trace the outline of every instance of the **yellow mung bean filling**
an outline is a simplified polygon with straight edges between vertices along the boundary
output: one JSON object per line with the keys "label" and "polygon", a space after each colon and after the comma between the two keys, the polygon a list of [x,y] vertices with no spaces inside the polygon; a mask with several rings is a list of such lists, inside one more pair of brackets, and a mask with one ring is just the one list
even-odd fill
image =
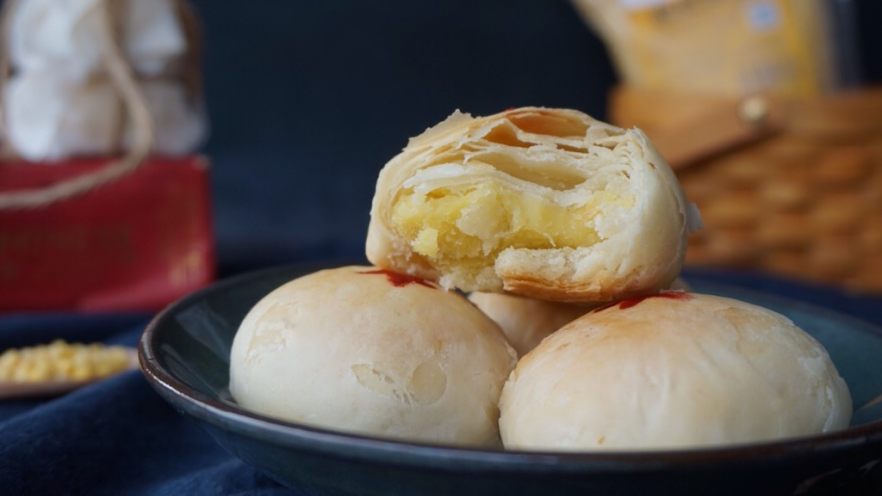
{"label": "yellow mung bean filling", "polygon": [[395,229],[409,241],[414,251],[430,260],[442,270],[453,265],[470,267],[476,270],[493,264],[498,254],[506,248],[540,249],[589,246],[600,241],[597,233],[590,227],[591,221],[598,213],[601,205],[618,204],[627,207],[634,202],[607,191],[594,192],[586,202],[579,205],[564,206],[539,195],[516,191],[496,182],[485,182],[473,186],[458,188],[438,188],[426,194],[405,190],[394,203],[391,221]]}

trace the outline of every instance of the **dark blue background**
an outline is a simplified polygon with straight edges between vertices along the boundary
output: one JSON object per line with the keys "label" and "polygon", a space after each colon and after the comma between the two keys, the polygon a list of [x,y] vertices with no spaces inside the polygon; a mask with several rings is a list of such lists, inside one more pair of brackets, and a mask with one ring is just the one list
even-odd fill
{"label": "dark blue background", "polygon": [[210,0],[195,2],[204,20],[207,49],[205,54],[206,94],[213,127],[207,150],[214,163],[214,185],[220,260],[225,272],[330,250],[361,251],[377,170],[406,144],[406,139],[444,118],[456,108],[480,114],[526,104],[575,107],[602,116],[605,95],[615,78],[600,41],[590,33],[568,2],[555,0],[469,1],[291,1],[219,2]]}

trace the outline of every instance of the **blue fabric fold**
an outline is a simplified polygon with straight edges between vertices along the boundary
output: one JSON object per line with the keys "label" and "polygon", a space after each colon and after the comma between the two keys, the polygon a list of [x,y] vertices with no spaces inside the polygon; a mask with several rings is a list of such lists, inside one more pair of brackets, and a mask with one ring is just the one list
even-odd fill
{"label": "blue fabric fold", "polygon": [[[123,495],[272,495],[293,493],[224,451],[194,422],[178,414],[153,391],[138,371],[132,371],[57,398],[0,401],[0,494],[5,495]],[[144,316],[58,316],[19,315],[0,319],[0,349],[44,342],[58,338],[82,342],[100,341],[134,346],[146,322]]]}

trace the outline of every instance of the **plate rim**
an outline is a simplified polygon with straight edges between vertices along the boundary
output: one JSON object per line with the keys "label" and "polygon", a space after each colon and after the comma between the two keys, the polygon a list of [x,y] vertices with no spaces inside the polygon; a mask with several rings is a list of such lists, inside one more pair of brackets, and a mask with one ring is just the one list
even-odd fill
{"label": "plate rim", "polygon": [[[275,266],[247,272],[223,279],[190,294],[167,306],[148,323],[139,341],[138,354],[140,369],[150,385],[176,409],[221,429],[281,446],[345,458],[403,465],[416,465],[472,471],[506,468],[525,473],[570,472],[593,473],[626,473],[682,470],[725,465],[728,470],[740,464],[772,464],[824,457],[837,457],[855,450],[882,450],[882,420],[818,435],[721,447],[691,448],[677,450],[573,452],[507,450],[435,444],[381,438],[295,423],[266,416],[216,400],[192,388],[161,366],[156,348],[156,339],[165,322],[184,309],[212,294],[275,274],[303,272],[338,266],[338,260]],[[733,285],[733,291],[746,295],[755,295],[852,323],[863,330],[882,336],[882,328],[853,316],[795,299]],[[710,280],[709,286],[725,288],[731,287]]]}

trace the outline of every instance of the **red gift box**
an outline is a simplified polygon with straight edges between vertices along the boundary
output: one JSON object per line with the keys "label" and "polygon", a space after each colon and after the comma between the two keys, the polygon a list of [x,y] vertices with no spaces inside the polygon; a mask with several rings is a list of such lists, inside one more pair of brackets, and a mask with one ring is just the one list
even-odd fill
{"label": "red gift box", "polygon": [[[197,156],[175,158],[152,157],[130,174],[81,194],[37,208],[0,210],[0,311],[27,310],[67,310],[100,311],[154,310],[210,282],[214,278],[215,256],[211,221],[209,180],[207,160]],[[36,189],[104,167],[110,159],[78,159],[55,164],[0,163],[0,192]]]}

